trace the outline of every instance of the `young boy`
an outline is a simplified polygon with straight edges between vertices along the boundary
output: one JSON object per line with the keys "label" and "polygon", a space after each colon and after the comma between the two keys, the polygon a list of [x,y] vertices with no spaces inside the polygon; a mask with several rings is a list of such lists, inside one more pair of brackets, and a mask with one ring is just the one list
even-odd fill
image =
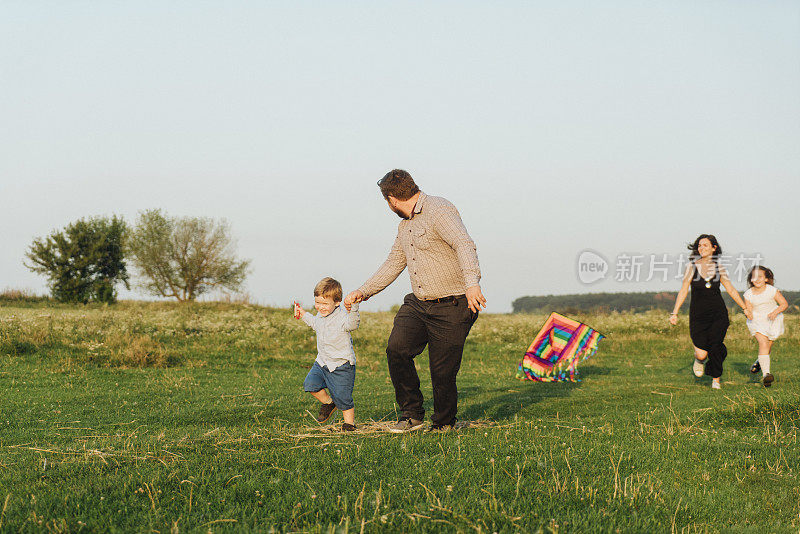
{"label": "young boy", "polygon": [[343,412],[343,431],[354,431],[354,404],[352,395],[355,379],[355,366],[356,362],[350,332],[358,328],[360,319],[357,306],[353,306],[349,313],[340,305],[342,298],[342,288],[339,282],[329,277],[325,277],[314,288],[315,307],[318,312],[316,316],[311,315],[295,302],[294,317],[300,319],[316,331],[318,355],[304,382],[304,391],[311,393],[321,404],[317,420],[320,424],[328,420],[337,407]]}

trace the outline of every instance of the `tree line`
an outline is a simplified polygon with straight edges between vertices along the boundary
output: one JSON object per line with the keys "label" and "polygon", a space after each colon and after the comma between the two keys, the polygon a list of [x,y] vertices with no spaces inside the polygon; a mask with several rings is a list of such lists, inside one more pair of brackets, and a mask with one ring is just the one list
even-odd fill
{"label": "tree line", "polygon": [[[617,311],[642,312],[649,310],[660,310],[671,311],[673,307],[677,296],[677,292],[629,292],[627,293],[597,293],[539,296],[526,296],[518,298],[512,302],[512,309],[514,313],[529,313],[533,312],[548,313],[552,311],[560,311],[564,313],[609,312]],[[800,291],[788,291],[780,290],[790,305],[787,313],[797,313],[800,309]],[[736,306],[731,298],[723,292],[723,298],[729,308]],[[688,311],[688,305],[684,305],[684,312]]]}
{"label": "tree line", "polygon": [[25,254],[27,268],[46,277],[53,298],[59,301],[78,303],[97,302],[112,303],[116,301],[118,285],[131,289],[128,262],[133,266],[138,288],[149,295],[193,302],[200,295],[215,289],[239,291],[247,277],[250,261],[236,258],[235,244],[228,221],[197,217],[172,217],[159,210],[148,210],[140,213],[132,226],[119,216],[86,218],[75,221],[45,237],[35,238]]}

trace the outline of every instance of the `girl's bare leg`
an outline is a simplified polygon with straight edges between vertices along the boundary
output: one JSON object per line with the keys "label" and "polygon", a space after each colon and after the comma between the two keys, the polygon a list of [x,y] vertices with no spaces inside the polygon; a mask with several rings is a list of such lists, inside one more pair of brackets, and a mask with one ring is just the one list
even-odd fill
{"label": "girl's bare leg", "polygon": [[759,346],[758,359],[762,372],[764,376],[770,374],[770,354],[772,342],[768,337],[760,333],[756,333],[755,336]]}
{"label": "girl's bare leg", "polygon": [[759,355],[766,355],[770,354],[771,349],[772,341],[764,335],[760,333],[756,333],[755,336],[759,346]]}

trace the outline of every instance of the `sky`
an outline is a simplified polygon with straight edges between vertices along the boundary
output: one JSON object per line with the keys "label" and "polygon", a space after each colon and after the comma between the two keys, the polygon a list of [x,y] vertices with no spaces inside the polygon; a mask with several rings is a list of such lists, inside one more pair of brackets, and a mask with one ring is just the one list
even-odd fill
{"label": "sky", "polygon": [[[347,292],[360,286],[386,258],[399,222],[381,197],[375,182],[394,167],[408,170],[425,193],[447,198],[457,206],[478,251],[488,312],[507,312],[520,296],[589,292],[678,290],[678,257],[700,233],[714,233],[735,265],[756,258],[774,270],[778,288],[800,290],[800,209],[800,3],[719,1],[475,2],[43,2],[3,2],[0,13],[0,287],[46,292],[46,280],[24,268],[24,254],[31,241],[82,217],[120,215],[132,224],[141,210],[160,208],[171,215],[225,218],[231,225],[239,256],[253,260],[245,291],[259,304],[287,306],[293,298],[311,306],[313,286],[325,275],[339,279]],[[406,272],[363,306],[365,310],[389,309],[411,290]],[[606,264],[606,275],[589,283],[581,276],[579,257]],[[672,266],[667,277],[649,275],[655,258]],[[136,290],[122,293],[122,298],[145,298]],[[733,280],[741,292],[747,283]]]}

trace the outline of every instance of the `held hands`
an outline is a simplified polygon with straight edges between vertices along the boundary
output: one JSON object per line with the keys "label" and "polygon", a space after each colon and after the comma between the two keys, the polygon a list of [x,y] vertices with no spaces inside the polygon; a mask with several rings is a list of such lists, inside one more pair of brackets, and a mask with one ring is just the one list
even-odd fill
{"label": "held hands", "polygon": [[302,319],[306,312],[305,311],[297,302],[294,302],[294,318],[297,319]]}
{"label": "held hands", "polygon": [[476,313],[480,311],[481,307],[486,308],[486,300],[482,293],[479,284],[471,287],[466,290],[466,295],[468,306],[470,310]]}
{"label": "held hands", "polygon": [[352,304],[361,302],[367,300],[362,292],[358,290],[354,290],[345,297],[343,303],[348,312],[352,311],[351,310]]}

